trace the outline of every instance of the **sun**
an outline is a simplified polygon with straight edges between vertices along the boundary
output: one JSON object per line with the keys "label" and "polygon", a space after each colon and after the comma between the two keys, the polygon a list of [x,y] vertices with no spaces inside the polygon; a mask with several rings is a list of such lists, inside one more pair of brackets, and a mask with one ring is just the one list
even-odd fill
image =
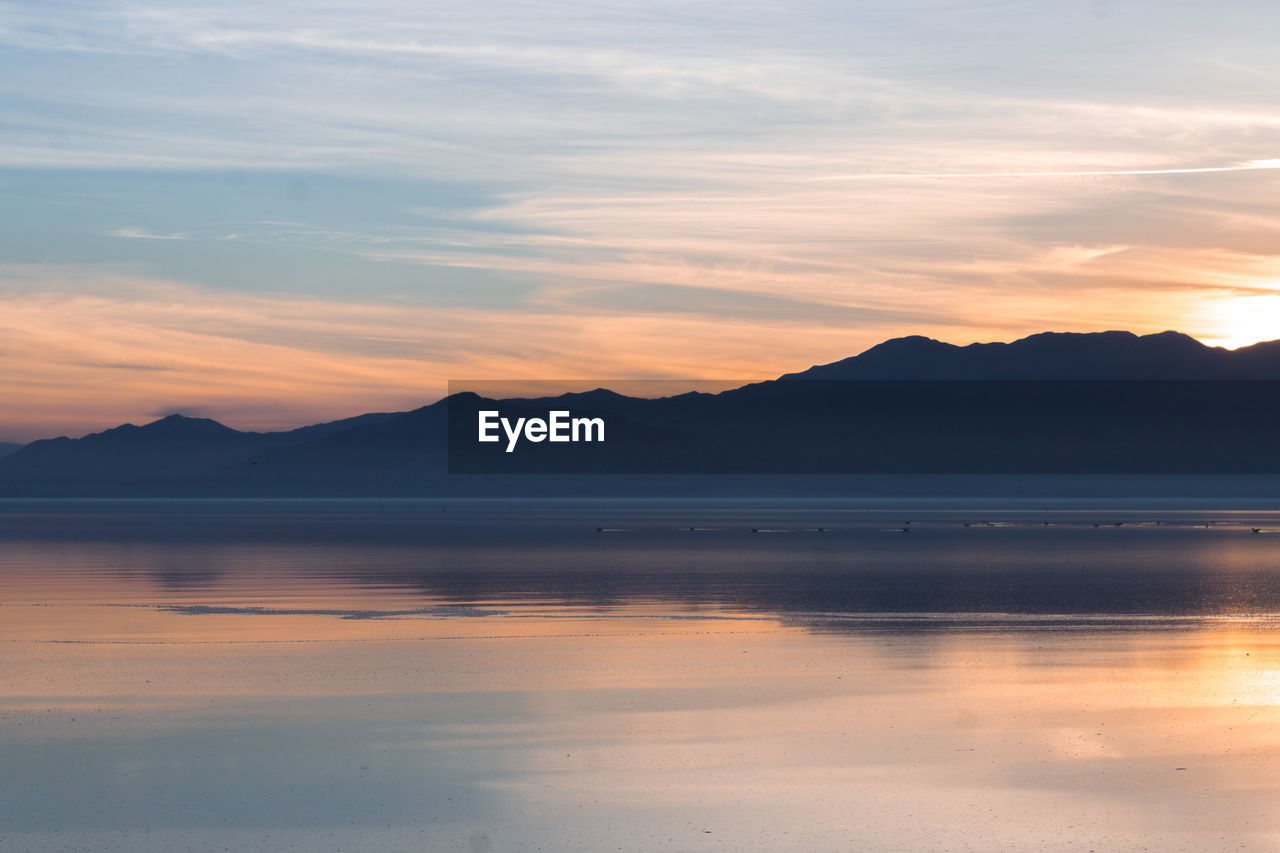
{"label": "sun", "polygon": [[1280,293],[1252,296],[1237,296],[1216,298],[1207,305],[1203,313],[1203,327],[1206,331],[1200,338],[1206,343],[1232,349],[1260,342],[1280,339]]}

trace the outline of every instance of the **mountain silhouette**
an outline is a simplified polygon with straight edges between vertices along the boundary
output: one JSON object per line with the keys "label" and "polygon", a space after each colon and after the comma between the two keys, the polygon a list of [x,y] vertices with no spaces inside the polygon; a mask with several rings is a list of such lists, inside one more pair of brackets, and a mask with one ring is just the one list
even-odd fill
{"label": "mountain silhouette", "polygon": [[1172,331],[1140,336],[1122,330],[1094,333],[1040,333],[1009,343],[980,343],[958,346],[919,336],[895,338],[847,359],[784,375],[782,379],[845,380],[1027,380],[1280,380],[1280,341],[1261,343],[1235,350],[1207,346],[1187,335]]}
{"label": "mountain silhouette", "polygon": [[284,432],[262,433],[237,431],[214,420],[173,414],[141,426],[126,424],[76,439],[64,437],[34,441],[0,459],[0,489],[33,495],[146,493],[182,482],[198,492],[208,490],[207,482],[215,472],[265,448],[319,439],[365,425],[386,421],[391,414],[369,414]]}
{"label": "mountain silhouette", "polygon": [[342,494],[413,494],[447,474],[444,450],[446,445],[448,400],[408,412],[391,414],[353,424],[348,428],[310,436],[304,441],[277,441],[218,471],[210,480],[221,488],[274,491],[273,486],[283,487],[285,491],[308,490],[334,490]]}
{"label": "mountain silhouette", "polygon": [[[827,474],[892,476],[1161,474],[1214,475],[1280,474],[1280,445],[1271,436],[1280,411],[1280,340],[1234,350],[1210,347],[1176,331],[1140,336],[1125,332],[1037,334],[1014,342],[957,346],[917,336],[889,340],[854,357],[716,394],[691,393],[658,399],[627,397],[603,388],[584,393],[496,401],[462,393],[409,412],[373,413],[282,432],[242,432],[210,419],[171,415],[141,426],[127,424],[83,437],[39,440],[0,457],[0,496],[364,496],[554,494],[735,494],[785,474],[797,492],[840,488]],[[555,408],[607,420],[610,435],[604,444],[528,444],[508,455],[501,444],[448,443],[448,435],[475,437],[477,411],[499,407],[510,417],[540,417]]]}

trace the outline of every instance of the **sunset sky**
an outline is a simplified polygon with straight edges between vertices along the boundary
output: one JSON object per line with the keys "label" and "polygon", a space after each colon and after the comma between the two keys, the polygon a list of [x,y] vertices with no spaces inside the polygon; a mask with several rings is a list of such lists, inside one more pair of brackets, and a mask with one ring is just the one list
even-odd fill
{"label": "sunset sky", "polygon": [[1051,331],[1181,329],[1211,344],[1237,346],[1280,335],[1280,18],[1268,3],[1105,0],[1049,2],[481,2],[235,2],[172,4],[0,2],[0,395],[0,441],[75,434],[181,411],[248,429],[289,427],[368,411],[409,409],[440,397],[449,379],[599,377],[762,378],[849,356],[891,336],[918,333],[960,344]]}

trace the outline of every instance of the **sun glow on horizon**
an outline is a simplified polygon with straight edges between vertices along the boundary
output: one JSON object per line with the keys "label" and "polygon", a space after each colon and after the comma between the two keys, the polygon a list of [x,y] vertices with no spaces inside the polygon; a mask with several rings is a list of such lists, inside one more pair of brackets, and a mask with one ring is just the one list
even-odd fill
{"label": "sun glow on horizon", "polygon": [[1221,297],[1213,300],[1205,310],[1205,316],[1207,331],[1201,338],[1205,343],[1233,349],[1265,341],[1280,339],[1280,293],[1266,295]]}

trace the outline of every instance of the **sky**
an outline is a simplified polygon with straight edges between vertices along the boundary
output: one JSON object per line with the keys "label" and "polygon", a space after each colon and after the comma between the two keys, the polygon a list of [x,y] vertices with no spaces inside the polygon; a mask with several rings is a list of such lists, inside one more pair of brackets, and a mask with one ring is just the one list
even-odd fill
{"label": "sky", "polygon": [[1265,2],[1090,0],[1048,2],[490,2],[7,2],[0,0],[0,400],[0,441],[72,435],[183,411],[245,429],[285,428],[371,411],[406,410],[440,398],[451,379],[674,378],[761,379],[846,357],[897,335],[922,334],[955,343],[1015,339],[1038,331],[1180,330],[1222,347],[1280,338],[1280,16]]}

